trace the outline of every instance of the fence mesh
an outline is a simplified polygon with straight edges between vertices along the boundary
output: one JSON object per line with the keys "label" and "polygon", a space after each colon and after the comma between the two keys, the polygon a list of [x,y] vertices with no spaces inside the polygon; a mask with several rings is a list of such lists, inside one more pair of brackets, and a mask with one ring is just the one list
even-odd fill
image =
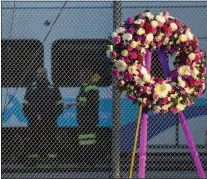
{"label": "fence mesh", "polygon": [[[120,177],[127,178],[131,157],[138,109],[138,105],[134,105],[123,94],[119,94],[115,86],[116,81],[111,76],[111,62],[106,56],[106,46],[109,42],[108,37],[114,29],[130,16],[134,16],[148,9],[154,13],[168,10],[172,15],[181,19],[183,23],[188,24],[194,34],[199,39],[201,48],[206,52],[207,38],[206,20],[207,16],[207,2],[91,2],[74,2],[70,1],[50,2],[36,2],[2,1],[2,8],[2,122],[2,176],[6,178],[93,178]],[[197,178],[196,172],[191,155],[188,150],[184,136],[176,115],[169,114],[163,115],[150,113],[148,127],[147,178]],[[205,170],[207,170],[206,132],[207,128],[207,93],[205,92],[196,102],[193,106],[187,108],[185,114],[192,133]],[[163,75],[156,53],[154,53],[151,74],[158,76]],[[134,177],[137,178],[137,154],[134,172]],[[169,57],[170,69],[174,68],[171,62],[174,58]]]}

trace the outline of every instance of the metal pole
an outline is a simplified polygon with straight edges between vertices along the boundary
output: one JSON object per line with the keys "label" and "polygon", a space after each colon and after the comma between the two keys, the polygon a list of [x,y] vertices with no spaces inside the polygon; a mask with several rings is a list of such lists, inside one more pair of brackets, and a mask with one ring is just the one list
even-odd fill
{"label": "metal pole", "polygon": [[[120,93],[117,87],[117,81],[114,77],[113,80],[113,117],[112,136],[112,159],[111,164],[112,162],[112,178],[116,179],[120,179]],[[114,30],[118,28],[121,24],[121,4],[119,0],[117,0],[113,2],[113,28]]]}

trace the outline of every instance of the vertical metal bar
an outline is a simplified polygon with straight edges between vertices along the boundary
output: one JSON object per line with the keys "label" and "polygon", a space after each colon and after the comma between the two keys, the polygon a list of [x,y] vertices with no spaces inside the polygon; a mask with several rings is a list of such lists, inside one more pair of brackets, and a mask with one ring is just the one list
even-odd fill
{"label": "vertical metal bar", "polygon": [[[176,126],[175,127],[177,127],[175,128],[176,131],[175,131],[176,132],[176,138],[175,138],[176,139],[176,148],[179,145],[179,122],[178,119],[176,120]],[[178,118],[178,117],[177,117]]]}
{"label": "vertical metal bar", "polygon": [[[117,179],[121,178],[120,177],[120,93],[117,87],[117,81],[114,77],[113,80],[113,103],[113,117],[112,136],[112,162],[111,160],[112,166],[112,178]],[[114,30],[118,28],[121,24],[121,4],[119,0],[117,0],[113,2],[113,28]]]}

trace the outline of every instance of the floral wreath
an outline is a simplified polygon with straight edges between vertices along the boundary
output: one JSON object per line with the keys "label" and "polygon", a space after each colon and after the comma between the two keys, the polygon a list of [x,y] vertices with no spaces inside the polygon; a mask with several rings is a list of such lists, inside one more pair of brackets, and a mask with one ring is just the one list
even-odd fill
{"label": "floral wreath", "polygon": [[[188,106],[192,105],[199,96],[204,92],[206,80],[206,67],[205,54],[198,46],[198,39],[194,37],[187,25],[182,24],[180,20],[171,16],[169,12],[159,13],[155,15],[148,11],[143,12],[134,17],[129,17],[124,24],[113,32],[110,38],[113,44],[108,46],[107,55],[113,61],[112,75],[118,78],[118,86],[121,91],[126,91],[128,98],[134,101],[132,103],[141,103],[146,108],[156,113],[159,112],[165,113],[170,111],[175,114],[184,110]],[[170,71],[170,76],[164,79],[152,76],[147,71],[144,59],[147,50],[158,50],[163,49],[165,53],[175,56],[174,66],[174,70]]]}

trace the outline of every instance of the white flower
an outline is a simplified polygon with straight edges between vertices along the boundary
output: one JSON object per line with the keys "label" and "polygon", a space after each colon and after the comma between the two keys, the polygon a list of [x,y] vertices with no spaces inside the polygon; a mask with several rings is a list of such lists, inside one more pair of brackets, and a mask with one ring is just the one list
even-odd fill
{"label": "white flower", "polygon": [[150,95],[151,94],[151,90],[153,90],[149,87],[147,87],[146,93]]}
{"label": "white flower", "polygon": [[189,40],[193,40],[193,34],[189,31],[191,30],[187,30],[186,35],[189,39]]}
{"label": "white flower", "polygon": [[178,30],[176,29],[178,28],[176,23],[170,23],[170,27],[172,28],[172,31]]}
{"label": "white flower", "polygon": [[124,72],[126,70],[127,66],[127,65],[124,61],[120,60],[117,60],[114,65],[115,65],[115,66],[119,71]]}
{"label": "white flower", "polygon": [[145,32],[146,31],[142,28],[140,28],[137,30],[137,34],[140,35],[144,34]]}
{"label": "white flower", "polygon": [[143,78],[140,78],[137,76],[134,77],[135,82],[136,82],[141,86],[142,86],[146,83],[141,79]]}
{"label": "white flower", "polygon": [[142,47],[141,49],[141,53],[144,54],[146,53],[146,48]]}
{"label": "white flower", "polygon": [[122,56],[127,57],[128,55],[128,51],[126,50],[122,50],[121,53]]}
{"label": "white flower", "polygon": [[167,97],[168,93],[170,92],[172,88],[169,84],[164,83],[162,84],[156,84],[155,89],[154,89],[156,96],[157,94],[160,98],[164,98]]}
{"label": "white flower", "polygon": [[186,87],[185,89],[186,93],[191,94],[194,92],[194,88],[192,88]]}
{"label": "white flower", "polygon": [[160,112],[161,108],[160,106],[154,106],[153,109],[154,111],[159,112]]}
{"label": "white flower", "polygon": [[171,98],[176,98],[178,95],[178,93],[176,92],[170,95]]}
{"label": "white flower", "polygon": [[149,74],[145,74],[143,78],[144,81],[146,82],[150,82],[151,78],[151,75]]}
{"label": "white flower", "polygon": [[126,33],[122,35],[122,38],[125,42],[125,40],[130,41],[132,38],[132,34],[128,33]]}
{"label": "white flower", "polygon": [[188,55],[188,59],[193,60],[194,60],[196,56],[195,53],[191,53]]}
{"label": "white flower", "polygon": [[152,19],[154,17],[151,12],[145,12],[144,15],[145,16],[149,18],[150,19]]}
{"label": "white flower", "polygon": [[198,74],[199,74],[199,70],[198,69],[194,67],[192,72],[192,76],[195,80],[196,79]]}
{"label": "white flower", "polygon": [[130,66],[128,68],[129,73],[137,75],[138,74],[137,67],[134,65]]}
{"label": "white flower", "polygon": [[178,73],[181,75],[190,75],[191,71],[190,72],[190,67],[186,65],[181,66],[178,70]]}
{"label": "white flower", "polygon": [[150,33],[146,35],[146,40],[148,43],[152,42],[154,37],[152,33]]}
{"label": "white flower", "polygon": [[115,32],[114,31],[111,35],[112,38],[116,37],[118,34]]}
{"label": "white flower", "polygon": [[170,37],[166,37],[163,43],[165,45],[167,45],[168,44],[170,39],[168,38]]}
{"label": "white flower", "polygon": [[183,111],[185,109],[186,105],[179,103],[176,105],[176,107],[178,110],[179,111]]}
{"label": "white flower", "polygon": [[183,89],[186,85],[185,81],[181,80],[179,82],[178,80],[178,85],[182,87]]}
{"label": "white flower", "polygon": [[179,37],[179,41],[183,42],[187,41],[187,36],[185,34],[181,34]]}
{"label": "white flower", "polygon": [[108,49],[111,53],[113,50],[113,45],[108,45]]}
{"label": "white flower", "polygon": [[123,27],[118,27],[120,28],[116,29],[116,33],[123,33],[127,30]]}
{"label": "white flower", "polygon": [[130,45],[132,48],[136,48],[138,44],[136,41],[132,41],[130,44]]}
{"label": "white flower", "polygon": [[168,111],[169,107],[169,105],[163,105],[162,108],[163,109],[161,110]]}
{"label": "white flower", "polygon": [[140,72],[144,75],[148,74],[148,73],[145,67],[142,66],[140,71],[142,71]]}
{"label": "white flower", "polygon": [[142,19],[139,19],[135,21],[134,20],[134,24],[140,24],[146,22]]}
{"label": "white flower", "polygon": [[152,27],[156,28],[158,26],[158,22],[156,20],[152,20],[154,21],[150,21],[152,22],[150,23]]}
{"label": "white flower", "polygon": [[162,15],[157,15],[155,18],[158,22],[163,23],[167,22],[166,21],[165,17],[162,16]]}

